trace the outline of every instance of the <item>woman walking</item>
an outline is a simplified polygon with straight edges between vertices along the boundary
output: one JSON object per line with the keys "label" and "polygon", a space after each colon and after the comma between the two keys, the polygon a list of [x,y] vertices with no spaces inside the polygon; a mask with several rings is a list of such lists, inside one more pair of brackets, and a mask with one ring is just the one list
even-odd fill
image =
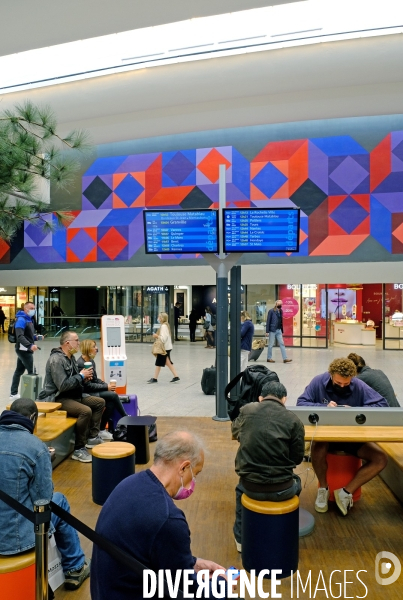
{"label": "woman walking", "polygon": [[158,320],[161,326],[158,332],[152,335],[155,339],[159,338],[164,345],[166,351],[166,355],[158,354],[156,356],[154,377],[146,382],[150,384],[158,382],[158,378],[161,368],[167,366],[173,374],[173,379],[169,382],[174,383],[181,381],[174,367],[170,357],[171,351],[173,347],[170,328],[168,321],[168,315],[165,313],[159,313]]}
{"label": "woman walking", "polygon": [[80,348],[82,355],[77,361],[79,369],[84,369],[84,362],[92,362],[93,375],[91,380],[87,380],[84,385],[84,391],[91,394],[91,396],[99,396],[105,400],[105,409],[102,415],[100,426],[100,432],[99,436],[104,440],[111,440],[113,436],[110,430],[106,430],[106,426],[110,419],[115,408],[119,413],[121,417],[128,416],[123,406],[117,393],[114,391],[116,387],[116,382],[112,383],[107,383],[97,377],[94,359],[98,353],[98,349],[95,341],[90,339],[85,339],[80,344]]}
{"label": "woman walking", "polygon": [[251,317],[247,311],[243,310],[241,314],[241,372],[245,370],[247,366],[249,354],[251,351],[254,332],[254,326],[252,322]]}
{"label": "woman walking", "polygon": [[207,344],[204,348],[215,348],[215,316],[208,305],[205,309],[205,321],[204,326]]}

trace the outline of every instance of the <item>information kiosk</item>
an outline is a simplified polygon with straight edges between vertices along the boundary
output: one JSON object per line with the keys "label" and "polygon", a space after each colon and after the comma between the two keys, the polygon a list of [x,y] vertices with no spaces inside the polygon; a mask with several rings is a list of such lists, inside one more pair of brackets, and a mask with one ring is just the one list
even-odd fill
{"label": "information kiosk", "polygon": [[125,347],[125,330],[124,317],[120,315],[103,315],[101,320],[102,342],[102,370],[103,380],[108,383],[112,380],[116,380],[117,386],[115,391],[119,394],[125,394],[127,381],[126,366],[127,357]]}

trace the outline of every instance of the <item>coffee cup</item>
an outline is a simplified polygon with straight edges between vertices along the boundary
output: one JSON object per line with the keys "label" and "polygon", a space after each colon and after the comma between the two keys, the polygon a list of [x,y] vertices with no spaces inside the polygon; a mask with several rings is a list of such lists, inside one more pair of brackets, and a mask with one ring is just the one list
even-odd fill
{"label": "coffee cup", "polygon": [[118,382],[114,379],[110,379],[110,384],[114,385],[116,388],[117,383]]}
{"label": "coffee cup", "polygon": [[92,369],[93,367],[92,362],[86,361],[88,362],[84,362],[84,368],[87,369]]}

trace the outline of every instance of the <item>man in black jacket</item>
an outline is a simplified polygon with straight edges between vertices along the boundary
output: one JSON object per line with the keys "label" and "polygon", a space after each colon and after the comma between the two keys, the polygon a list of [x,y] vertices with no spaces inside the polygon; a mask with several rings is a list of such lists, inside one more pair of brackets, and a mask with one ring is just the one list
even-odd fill
{"label": "man in black jacket", "polygon": [[65,331],[60,337],[60,347],[52,349],[50,357],[47,362],[44,385],[43,389],[39,396],[39,400],[54,400],[62,403],[62,409],[67,411],[68,415],[77,419],[75,435],[75,450],[70,458],[82,462],[92,462],[92,458],[85,448],[92,448],[103,442],[99,435],[101,418],[105,405],[104,399],[85,394],[85,381],[91,380],[93,373],[92,368],[79,370],[74,355],[79,350],[79,339],[77,333],[73,331]]}
{"label": "man in black jacket", "polygon": [[292,362],[292,359],[288,359],[283,339],[283,319],[282,300],[280,299],[275,302],[274,308],[269,310],[266,323],[266,337],[269,337],[268,345],[267,362],[273,363],[275,362],[272,358],[272,351],[274,344],[277,338],[284,364]]}
{"label": "man in black jacket", "polygon": [[235,469],[240,478],[239,483],[236,488],[236,517],[234,527],[234,533],[237,549],[241,552],[241,497],[243,493],[255,500],[284,501],[301,493],[301,482],[299,477],[293,473],[293,469],[302,462],[304,454],[304,427],[299,418],[285,408],[287,389],[280,382],[271,382],[264,385],[258,402],[251,402],[242,408],[238,417],[232,424],[232,436],[241,442],[235,460]]}
{"label": "man in black jacket", "polygon": [[34,343],[38,339],[42,339],[43,336],[36,336],[32,319],[35,315],[35,305],[30,302],[25,302],[23,310],[18,311],[14,327],[16,340],[15,350],[17,355],[17,363],[15,371],[13,375],[10,394],[10,400],[14,401],[20,398],[18,390],[20,379],[26,369],[28,374],[33,374],[34,368],[33,354],[39,347]]}

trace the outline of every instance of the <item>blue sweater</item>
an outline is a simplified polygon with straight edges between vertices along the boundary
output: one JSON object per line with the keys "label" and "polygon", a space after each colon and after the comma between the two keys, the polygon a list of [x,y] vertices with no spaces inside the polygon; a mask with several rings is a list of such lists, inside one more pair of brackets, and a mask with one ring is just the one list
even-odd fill
{"label": "blue sweater", "polygon": [[[192,556],[190,548],[190,531],[184,514],[175,504],[159,480],[149,469],[128,477],[118,485],[108,498],[102,509],[97,522],[96,531],[117,545],[138,560],[150,570],[171,569],[175,578],[175,569],[193,569],[196,558]],[[91,600],[143,600],[143,579],[120,564],[104,551],[94,545],[91,569]]]}
{"label": "blue sweater", "polygon": [[254,326],[251,320],[245,320],[241,326],[241,350],[251,351],[252,347],[252,343],[254,332]]}
{"label": "blue sweater", "polygon": [[341,405],[347,405],[353,407],[359,406],[376,407],[387,407],[388,403],[381,395],[359,379],[353,377],[350,384],[350,393],[346,396],[341,397],[334,392],[330,374],[327,372],[313,378],[309,385],[305,389],[297,401],[297,406],[312,406],[319,405],[326,406],[331,400]]}

